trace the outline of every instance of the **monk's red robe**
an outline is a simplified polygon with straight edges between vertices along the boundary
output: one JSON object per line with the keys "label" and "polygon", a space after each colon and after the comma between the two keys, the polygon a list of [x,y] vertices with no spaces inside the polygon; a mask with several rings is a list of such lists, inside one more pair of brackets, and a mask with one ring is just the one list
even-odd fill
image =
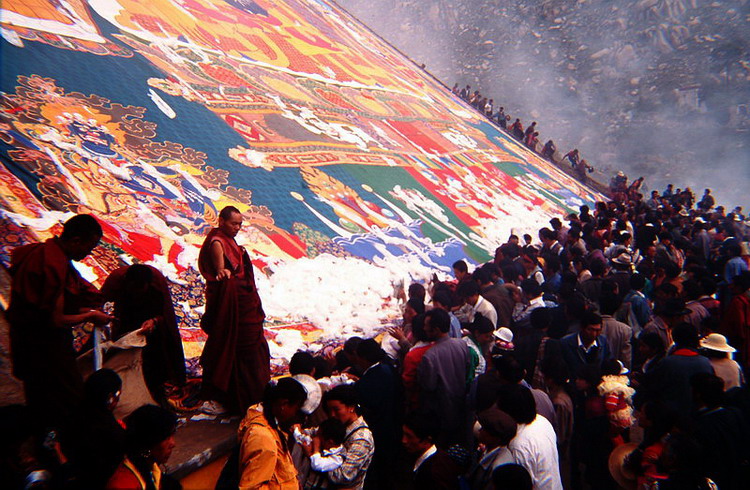
{"label": "monk's red robe", "polygon": [[11,298],[6,317],[9,322],[13,374],[23,381],[27,404],[39,420],[50,425],[59,425],[67,419],[82,400],[83,392],[83,379],[77,367],[71,327],[54,326],[53,317],[56,301],[63,295],[63,314],[79,314],[82,309],[95,306],[99,300],[97,289],[81,277],[61,248],[57,238],[52,238],[43,243],[26,245],[13,250],[11,258]]}
{"label": "monk's red robe", "polygon": [[144,375],[149,389],[157,400],[162,394],[161,385],[167,381],[176,384],[184,384],[186,376],[184,354],[171,296],[166,279],[158,270],[150,266],[152,277],[146,292],[138,295],[128,294],[125,285],[125,275],[129,266],[124,266],[113,271],[106,279],[101,290],[103,301],[114,301],[114,315],[117,319],[113,324],[113,337],[117,339],[130,332],[139,329],[146,320],[157,319],[156,329],[147,336],[147,344],[143,351]]}
{"label": "monk's red robe", "polygon": [[[199,270],[207,282],[205,312],[201,320],[201,327],[208,335],[200,361],[203,369],[202,398],[219,401],[231,411],[243,414],[249,406],[261,401],[265,387],[270,380],[270,354],[263,330],[263,322],[265,317],[255,283],[252,264],[246,250],[239,246],[233,238],[216,228],[209,233],[202,246],[199,257]],[[224,251],[224,267],[230,270],[233,276],[229,279],[218,282],[210,254],[211,243],[219,240]]]}

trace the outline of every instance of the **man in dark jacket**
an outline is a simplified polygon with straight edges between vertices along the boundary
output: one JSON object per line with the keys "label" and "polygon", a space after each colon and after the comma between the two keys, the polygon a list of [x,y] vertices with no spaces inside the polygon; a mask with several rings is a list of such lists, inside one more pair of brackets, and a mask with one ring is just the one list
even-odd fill
{"label": "man in dark jacket", "polygon": [[581,320],[580,332],[567,335],[560,340],[560,344],[563,358],[568,366],[571,373],[578,373],[583,366],[593,365],[600,369],[603,362],[611,358],[607,340],[605,336],[601,335],[602,329],[602,320],[601,316],[591,311],[586,311]]}

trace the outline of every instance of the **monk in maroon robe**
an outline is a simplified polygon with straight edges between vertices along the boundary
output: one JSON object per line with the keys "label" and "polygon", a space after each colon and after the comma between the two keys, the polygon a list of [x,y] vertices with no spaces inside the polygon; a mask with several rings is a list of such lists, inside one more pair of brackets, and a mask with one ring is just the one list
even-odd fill
{"label": "monk in maroon robe", "polygon": [[161,404],[167,404],[163,385],[166,381],[176,385],[184,385],[186,376],[184,354],[171,296],[166,279],[156,268],[141,264],[119,267],[109,275],[102,287],[101,292],[104,301],[114,301],[114,318],[112,330],[113,338],[117,339],[130,332],[141,329],[147,336],[147,344],[143,351],[143,371],[145,381],[152,396]]}
{"label": "monk in maroon robe", "polygon": [[24,245],[12,251],[10,272],[12,279],[10,304],[6,314],[10,328],[11,355],[14,375],[23,381],[26,402],[38,422],[45,427],[59,427],[65,424],[82,400],[83,392],[83,380],[76,364],[76,354],[73,347],[72,326],[87,322],[105,324],[113,318],[94,308],[99,302],[99,294],[95,287],[80,276],[71,261],[79,261],[89,255],[102,237],[101,225],[91,215],[77,215],[66,222],[60,237],[52,238],[43,243]]}
{"label": "monk in maroon robe", "polygon": [[200,361],[203,371],[201,395],[205,401],[202,410],[209,413],[220,413],[226,411],[243,414],[250,405],[260,402],[265,388],[270,379],[270,353],[263,329],[264,314],[255,283],[252,264],[246,250],[238,245],[234,238],[242,226],[242,215],[236,208],[229,206],[221,210],[219,217],[219,227],[210,231],[202,246],[199,257],[199,270],[207,282],[205,312],[201,320],[201,327],[208,335]]}

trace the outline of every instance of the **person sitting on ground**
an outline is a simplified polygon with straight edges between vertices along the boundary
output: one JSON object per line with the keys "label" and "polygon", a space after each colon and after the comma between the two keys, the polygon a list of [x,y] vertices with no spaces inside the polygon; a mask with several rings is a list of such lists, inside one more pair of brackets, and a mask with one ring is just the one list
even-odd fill
{"label": "person sitting on ground", "polygon": [[168,476],[164,475],[160,466],[168,461],[175,447],[174,435],[177,425],[177,419],[175,415],[165,409],[152,405],[144,405],[136,410],[125,419],[126,428],[125,439],[126,455],[105,486],[107,490],[126,489],[149,490],[166,490],[180,488],[179,484]]}
{"label": "person sitting on ground", "polygon": [[63,446],[64,452],[70,460],[77,478],[75,483],[82,488],[102,488],[122,461],[125,454],[125,429],[113,414],[118,403],[122,387],[122,380],[113,370],[104,368],[94,372],[89,376],[84,384],[84,401],[73,417],[69,434],[64,434],[63,440],[69,442]]}
{"label": "person sitting on ground", "polygon": [[516,118],[512,125],[511,124],[510,130],[511,134],[519,141],[523,140],[524,134],[523,126],[519,118]]}

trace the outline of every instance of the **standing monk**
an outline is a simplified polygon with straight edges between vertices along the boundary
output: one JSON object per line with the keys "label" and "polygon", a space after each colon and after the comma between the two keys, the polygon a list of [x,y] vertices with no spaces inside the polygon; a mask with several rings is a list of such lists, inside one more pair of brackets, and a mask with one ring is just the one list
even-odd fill
{"label": "standing monk", "polygon": [[105,301],[113,301],[116,320],[113,324],[113,337],[117,339],[130,332],[140,329],[147,336],[147,343],[143,351],[143,372],[145,381],[150,392],[154,399],[165,407],[167,402],[164,389],[165,381],[182,386],[185,382],[185,363],[183,349],[171,296],[166,279],[156,268],[142,264],[136,264],[115,269],[108,277],[100,290]]}
{"label": "standing monk", "polygon": [[11,355],[14,375],[23,381],[26,401],[35,419],[44,427],[60,427],[69,419],[83,398],[83,380],[76,364],[76,355],[73,345],[72,326],[87,322],[100,325],[109,322],[113,317],[91,307],[99,303],[99,294],[94,286],[81,277],[71,261],[80,261],[90,254],[102,237],[102,228],[92,215],[77,215],[65,222],[61,236],[52,238],[43,243],[25,245],[12,250],[10,273],[12,277],[10,305],[6,314],[10,327]]}
{"label": "standing monk", "polygon": [[203,377],[201,395],[205,402],[202,407],[203,412],[214,414],[229,412],[243,414],[250,405],[260,402],[266,385],[270,380],[270,355],[263,329],[264,314],[255,283],[252,264],[246,250],[235,242],[235,238],[241,227],[243,220],[241,213],[235,207],[227,206],[219,213],[219,226],[210,231],[201,248],[199,258],[199,270],[207,282],[205,312],[201,321],[201,327],[208,335],[200,361],[203,368]]}

